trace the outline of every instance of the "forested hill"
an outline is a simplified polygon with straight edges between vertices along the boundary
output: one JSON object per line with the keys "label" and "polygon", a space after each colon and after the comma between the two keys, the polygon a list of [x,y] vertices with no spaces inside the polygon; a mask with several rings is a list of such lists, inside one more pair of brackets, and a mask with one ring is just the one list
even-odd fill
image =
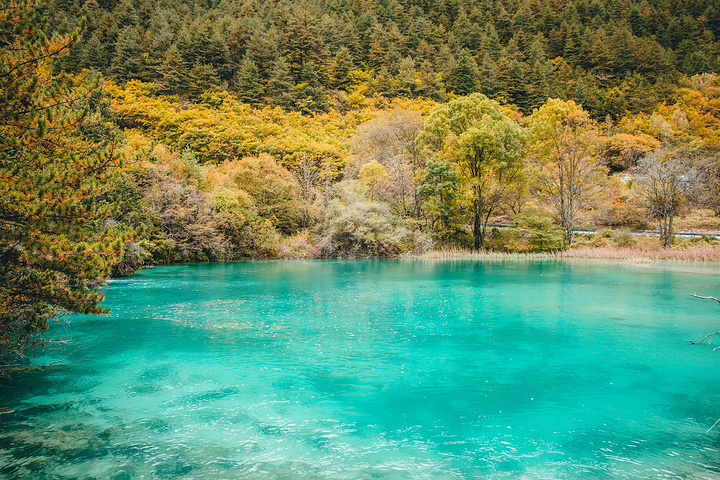
{"label": "forested hill", "polygon": [[66,71],[97,70],[121,84],[134,79],[153,83],[155,94],[178,95],[192,100],[213,89],[230,91],[245,103],[274,105],[305,112],[326,111],[353,101],[353,95],[445,99],[449,93],[463,95],[475,92],[515,105],[527,114],[551,97],[576,100],[595,118],[651,111],[660,103],[673,101],[678,84],[694,74],[719,71],[720,8],[717,3],[698,0],[522,0],[328,0],[315,2],[210,0],[191,2],[180,0],[56,0],[47,7],[59,33],[71,32],[86,17],[86,24],[81,38],[57,66]]}

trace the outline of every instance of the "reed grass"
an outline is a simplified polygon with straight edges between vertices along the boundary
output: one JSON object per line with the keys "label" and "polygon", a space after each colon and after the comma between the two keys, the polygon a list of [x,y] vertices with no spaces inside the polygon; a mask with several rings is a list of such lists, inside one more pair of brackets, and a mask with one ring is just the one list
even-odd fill
{"label": "reed grass", "polygon": [[589,246],[582,246],[552,253],[514,253],[496,252],[483,250],[479,251],[453,247],[430,251],[419,255],[412,255],[411,258],[428,259],[562,259],[575,258],[621,260],[634,262],[651,261],[679,261],[720,262],[720,247],[711,245],[700,245],[683,248],[671,248],[667,249],[643,245],[634,245],[636,246],[623,247],[601,246],[597,247]]}

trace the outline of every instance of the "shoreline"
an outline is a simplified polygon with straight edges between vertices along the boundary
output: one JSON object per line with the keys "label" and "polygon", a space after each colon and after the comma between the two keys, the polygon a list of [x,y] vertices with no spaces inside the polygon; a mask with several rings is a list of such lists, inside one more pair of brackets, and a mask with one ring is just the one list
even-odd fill
{"label": "shoreline", "polygon": [[454,248],[434,250],[420,254],[413,254],[401,255],[400,258],[426,259],[536,259],[555,259],[559,260],[574,259],[617,260],[638,263],[645,263],[657,261],[670,261],[708,263],[716,262],[720,264],[720,247],[709,245],[703,245],[684,249],[680,248],[665,249],[661,248],[633,247],[581,246],[558,252],[540,253],[528,253],[498,252],[485,250],[481,251],[474,251],[467,249]]}

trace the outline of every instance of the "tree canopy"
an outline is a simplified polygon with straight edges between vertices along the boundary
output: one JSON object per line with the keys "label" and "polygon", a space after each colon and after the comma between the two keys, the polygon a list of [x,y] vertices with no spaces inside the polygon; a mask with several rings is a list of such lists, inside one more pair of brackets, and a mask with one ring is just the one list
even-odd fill
{"label": "tree canopy", "polygon": [[115,206],[101,198],[119,163],[112,126],[104,117],[106,108],[97,79],[89,76],[73,77],[53,73],[53,62],[69,48],[79,33],[66,37],[46,37],[47,22],[38,9],[23,3],[8,3],[0,12],[1,37],[0,46],[0,148],[0,278],[0,354],[4,363],[20,351],[33,335],[46,329],[48,319],[61,312],[100,313],[98,283],[108,276],[121,251],[123,235],[109,220]]}
{"label": "tree canopy", "polygon": [[72,0],[47,4],[43,10],[54,19],[57,32],[65,35],[79,26],[79,18],[86,17],[88,25],[61,64],[66,71],[76,73],[84,69],[97,70],[121,84],[135,79],[154,83],[158,93],[177,94],[197,100],[203,92],[226,89],[253,104],[260,102],[309,113],[329,108],[328,95],[343,104],[347,93],[442,100],[448,96],[481,92],[498,101],[514,103],[527,115],[551,97],[582,103],[593,118],[620,117],[625,113],[649,113],[664,102],[673,102],[677,83],[682,77],[718,71],[718,45],[720,9],[711,2],[576,0],[565,2],[463,0],[458,2],[415,2],[375,0],[367,2],[318,1],[311,4],[276,0],[262,1],[189,3],[181,0],[105,2]]}
{"label": "tree canopy", "polygon": [[476,249],[484,245],[485,229],[490,216],[498,209],[502,198],[502,192],[509,183],[517,179],[523,163],[525,136],[519,125],[507,116],[498,103],[481,94],[474,94],[438,107],[431,112],[426,123],[426,137],[429,144],[440,149],[445,157],[455,163],[465,182],[467,205],[472,214],[474,245]]}

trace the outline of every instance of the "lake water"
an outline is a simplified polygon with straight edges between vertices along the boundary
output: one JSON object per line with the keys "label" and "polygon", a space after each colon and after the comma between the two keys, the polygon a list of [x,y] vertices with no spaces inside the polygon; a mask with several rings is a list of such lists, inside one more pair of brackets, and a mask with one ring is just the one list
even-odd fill
{"label": "lake water", "polygon": [[720,326],[720,304],[689,297],[689,293],[717,296],[720,292],[720,267],[653,264],[637,266],[579,261],[388,261],[279,261],[157,267],[109,283],[104,289],[111,314],[99,317],[67,317],[52,325],[47,337],[55,340],[36,364],[65,359],[64,365],[28,373],[0,389],[0,405],[16,411],[0,417],[0,477],[10,479],[537,479],[720,479],[720,426],[706,433],[720,416],[720,351],[712,353],[713,345],[688,345]]}

